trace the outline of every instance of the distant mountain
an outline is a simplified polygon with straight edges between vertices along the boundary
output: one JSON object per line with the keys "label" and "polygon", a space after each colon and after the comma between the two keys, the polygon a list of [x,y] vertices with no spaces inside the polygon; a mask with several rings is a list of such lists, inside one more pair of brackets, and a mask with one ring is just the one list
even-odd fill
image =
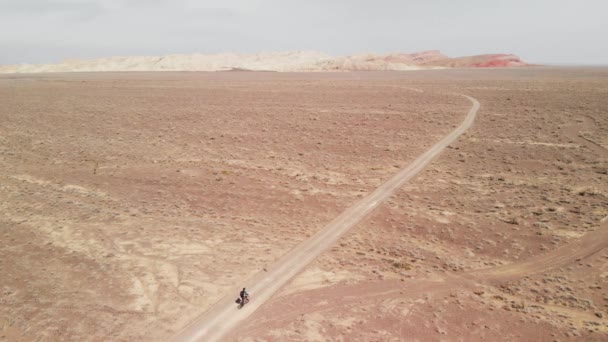
{"label": "distant mountain", "polygon": [[471,67],[517,67],[529,65],[521,60],[519,57],[511,54],[486,54],[484,55],[479,55],[463,57],[437,59],[421,63],[420,65],[427,66],[437,66],[454,68]]}
{"label": "distant mountain", "polygon": [[232,53],[210,54],[172,55],[160,57],[142,57],[138,56],[124,57],[112,57],[89,60],[77,60],[71,59],[55,64],[24,64],[0,66],[0,73],[82,72],[127,71],[211,71],[256,70],[290,72],[339,71],[376,70],[414,70],[434,68],[514,67],[528,65],[516,56],[507,54],[494,54],[452,58],[444,55],[436,50],[408,54],[404,53],[394,53],[381,55],[371,54],[365,54],[337,57],[314,51],[271,52],[252,54],[236,54]]}

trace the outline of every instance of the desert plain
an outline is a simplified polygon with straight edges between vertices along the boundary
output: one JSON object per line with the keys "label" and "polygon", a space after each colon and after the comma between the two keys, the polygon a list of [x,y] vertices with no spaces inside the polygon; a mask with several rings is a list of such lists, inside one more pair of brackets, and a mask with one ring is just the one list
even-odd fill
{"label": "desert plain", "polygon": [[608,335],[608,68],[529,67],[501,69],[455,69],[394,72],[277,73],[271,72],[167,72],[8,74],[0,77],[0,341],[88,341],[167,341],[234,289],[265,269],[435,144],[461,123],[472,104],[460,94],[472,96],[482,104],[472,127],[419,174],[286,285],[224,339],[231,341],[510,341],[514,340],[605,341]]}

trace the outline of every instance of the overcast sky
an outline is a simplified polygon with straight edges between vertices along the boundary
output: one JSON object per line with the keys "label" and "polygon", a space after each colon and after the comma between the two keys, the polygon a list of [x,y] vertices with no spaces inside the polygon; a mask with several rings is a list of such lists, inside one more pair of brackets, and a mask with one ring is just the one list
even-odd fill
{"label": "overcast sky", "polygon": [[608,64],[608,0],[366,0],[212,0],[206,1],[184,0],[0,0],[0,64],[58,62],[65,58],[90,58],[120,55],[161,55],[179,53],[253,52],[283,50],[317,50],[336,55],[370,52],[413,52],[437,48],[451,57],[484,53],[515,53],[528,62],[558,64]]}

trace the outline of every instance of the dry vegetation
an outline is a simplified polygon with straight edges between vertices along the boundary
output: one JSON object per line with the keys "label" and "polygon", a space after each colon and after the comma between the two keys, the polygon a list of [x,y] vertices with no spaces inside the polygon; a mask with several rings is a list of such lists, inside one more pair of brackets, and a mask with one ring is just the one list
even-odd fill
{"label": "dry vegetation", "polygon": [[258,337],[310,341],[326,336],[345,341],[450,340],[605,340],[608,335],[608,221],[608,178],[606,174],[608,159],[605,140],[608,135],[608,72],[604,69],[458,71],[408,74],[410,85],[429,91],[450,91],[466,93],[477,98],[482,106],[475,126],[416,179],[394,196],[329,253],[321,258],[256,315],[247,328],[232,337],[245,340]]}
{"label": "dry vegetation", "polygon": [[604,69],[524,69],[516,70],[450,70],[401,73],[289,74],[261,73],[76,74],[0,76],[0,323],[5,340],[165,340],[224,295],[226,289],[242,283],[366,194],[458,125],[470,106],[467,100],[447,93],[465,93],[478,99],[482,106],[474,127],[431,165],[265,305],[230,339],[239,340],[341,340],[345,341],[452,340],[605,340],[608,333],[608,258],[606,225],[599,222],[608,215],[608,72]]}
{"label": "dry vegetation", "polygon": [[459,123],[468,102],[460,97],[432,93],[421,94],[397,80],[359,80],[348,74],[314,75],[290,75],[265,73],[79,74],[0,77],[0,152],[0,179],[1,279],[0,316],[6,323],[4,338],[49,339],[165,339],[225,294],[225,290],[254,274],[322,226],[355,200],[368,192]]}

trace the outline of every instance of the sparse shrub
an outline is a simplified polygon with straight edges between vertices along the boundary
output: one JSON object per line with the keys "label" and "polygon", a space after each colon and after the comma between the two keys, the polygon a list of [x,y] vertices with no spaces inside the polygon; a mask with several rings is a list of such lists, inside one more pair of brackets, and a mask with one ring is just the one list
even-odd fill
{"label": "sparse shrub", "polygon": [[515,217],[512,217],[505,220],[506,223],[514,225],[518,225],[520,224],[519,220]]}
{"label": "sparse shrub", "polygon": [[403,270],[409,270],[411,269],[411,265],[405,262],[395,261],[393,263],[392,261],[392,266],[395,268]]}
{"label": "sparse shrub", "polygon": [[602,195],[602,194],[598,189],[591,187],[586,187],[588,188],[581,189],[576,193],[581,196],[593,196]]}

